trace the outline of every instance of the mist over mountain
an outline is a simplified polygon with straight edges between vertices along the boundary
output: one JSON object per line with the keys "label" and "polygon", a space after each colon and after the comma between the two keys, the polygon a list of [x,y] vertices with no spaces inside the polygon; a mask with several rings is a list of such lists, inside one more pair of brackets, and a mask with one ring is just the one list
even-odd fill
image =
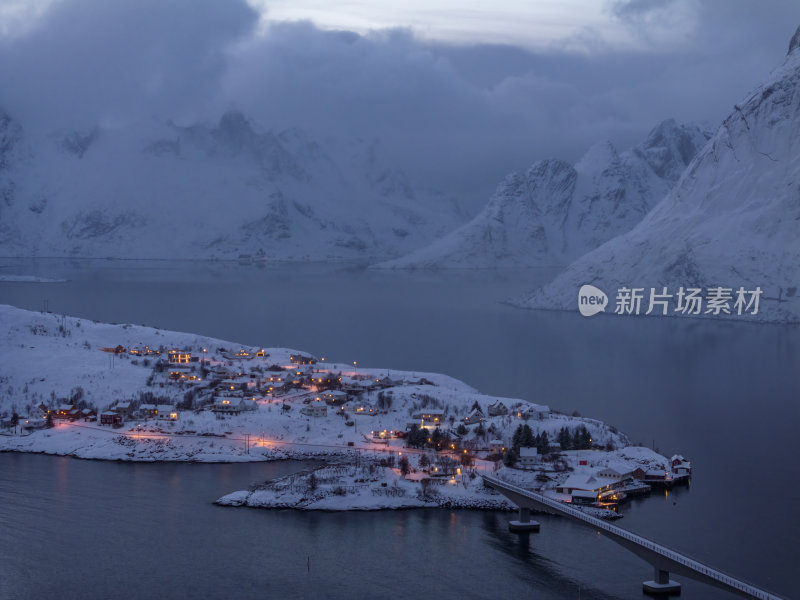
{"label": "mist over mountain", "polygon": [[270,259],[289,260],[371,259],[397,255],[430,241],[466,218],[456,202],[443,194],[414,185],[403,172],[382,159],[380,142],[357,140],[319,142],[297,128],[280,131],[262,130],[239,111],[228,111],[215,123],[153,126],[147,131],[95,127],[86,131],[66,131],[31,140],[13,116],[0,112],[0,247],[5,255],[155,258],[234,258],[241,254],[263,253]]}
{"label": "mist over mountain", "polygon": [[565,264],[619,234],[630,230],[664,196],[711,134],[702,127],[693,124],[679,125],[671,119],[661,123],[651,131],[645,140],[630,150],[621,153],[608,141],[595,144],[574,166],[562,160],[552,159],[538,161],[523,173],[512,173],[501,182],[485,207],[473,220],[441,239],[404,257],[379,264],[376,268],[477,268],[520,267]]}
{"label": "mist over mountain", "polygon": [[551,283],[517,301],[519,305],[532,308],[575,309],[578,288],[587,282],[611,293],[623,286],[676,290],[681,286],[707,289],[718,286],[751,290],[760,287],[764,292],[756,319],[771,321],[800,321],[800,174],[800,29],[797,29],[784,62],[734,108],[705,147],[691,163],[673,190],[632,230],[613,239],[571,264],[568,269]]}

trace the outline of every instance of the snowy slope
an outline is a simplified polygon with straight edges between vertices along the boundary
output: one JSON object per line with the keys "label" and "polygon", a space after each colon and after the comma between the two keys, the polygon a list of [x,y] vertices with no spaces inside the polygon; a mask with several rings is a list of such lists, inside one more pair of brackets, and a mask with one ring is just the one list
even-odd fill
{"label": "snowy slope", "polygon": [[416,188],[401,171],[382,163],[380,144],[358,140],[320,142],[295,129],[278,132],[261,130],[238,111],[227,112],[217,123],[186,126],[155,124],[56,133],[39,140],[25,134],[25,127],[0,110],[0,250],[4,255],[163,258],[234,258],[263,251],[267,258],[297,260],[376,259],[397,256],[439,237],[467,219],[453,200],[437,192]]}
{"label": "snowy slope", "polygon": [[[0,428],[0,449],[73,455],[81,457],[127,460],[182,460],[229,461],[321,457],[346,454],[354,448],[382,453],[391,447],[402,451],[403,440],[392,440],[392,447],[366,439],[371,430],[405,430],[413,415],[425,407],[441,409],[449,416],[443,427],[455,428],[477,403],[487,415],[488,405],[501,401],[510,409],[509,415],[486,418],[483,445],[490,439],[510,440],[514,430],[523,422],[517,414],[533,406],[529,401],[488,396],[447,375],[391,370],[392,386],[368,391],[339,410],[332,407],[325,416],[308,417],[299,412],[321,392],[301,388],[284,393],[268,391],[271,365],[288,365],[292,373],[336,374],[347,380],[360,376],[359,382],[386,377],[387,369],[359,369],[354,374],[352,366],[320,363],[313,367],[291,367],[290,356],[300,352],[283,348],[266,348],[266,356],[234,363],[222,353],[242,348],[237,344],[190,334],[132,325],[114,325],[0,305],[0,403],[0,418],[19,413],[23,422],[34,415],[40,403],[55,409],[80,391],[80,399],[101,412],[119,402],[139,403],[141,393],[151,393],[161,398],[156,402],[180,407],[187,392],[195,391],[195,411],[182,406],[178,422],[128,421],[120,430],[81,420],[30,433]],[[125,348],[182,349],[204,357],[209,367],[229,369],[237,385],[248,384],[248,394],[258,398],[258,409],[219,419],[208,408],[215,390],[214,374],[203,374],[198,362],[188,366],[186,373],[200,377],[195,381],[173,381],[168,371],[158,371],[155,358],[144,359],[124,352],[116,356],[102,350],[120,345]],[[630,444],[624,435],[596,420],[553,413],[551,418],[529,421],[535,432],[547,432],[552,440],[563,426],[571,431],[585,426],[597,444],[622,448]],[[391,394],[392,401],[374,414],[357,414],[359,404],[377,407],[380,393]],[[253,451],[248,453],[247,436],[251,437]],[[465,438],[477,438],[476,427]]]}
{"label": "snowy slope", "polygon": [[629,233],[619,236],[573,263],[567,270],[548,285],[517,301],[523,307],[575,310],[579,286],[590,282],[610,295],[622,286],[667,288],[674,293],[682,286],[704,288],[720,286],[750,290],[760,285],[764,293],[756,319],[768,321],[800,321],[800,300],[797,294],[800,277],[800,29],[783,64],[732,110],[704,150],[694,159],[674,189]]}
{"label": "snowy slope", "polygon": [[522,174],[513,173],[502,181],[484,209],[471,221],[447,236],[406,256],[379,264],[377,268],[490,268],[565,264],[619,234],[630,230],[668,191],[711,134],[695,125],[679,125],[671,119],[658,125],[641,144],[621,154],[608,142],[596,143],[575,166],[556,159],[539,161]]}

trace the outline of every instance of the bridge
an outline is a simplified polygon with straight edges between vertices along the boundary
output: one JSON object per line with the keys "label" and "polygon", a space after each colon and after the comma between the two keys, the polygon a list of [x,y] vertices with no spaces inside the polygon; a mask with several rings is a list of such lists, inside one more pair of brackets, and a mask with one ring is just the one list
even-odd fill
{"label": "bridge", "polygon": [[519,507],[519,519],[509,523],[511,531],[539,531],[539,524],[529,518],[531,509],[562,515],[591,527],[653,565],[655,573],[654,579],[643,583],[644,592],[654,594],[669,594],[680,593],[680,584],[670,579],[671,572],[745,597],[761,600],[783,600],[777,596],[688,557],[684,554],[585,513],[575,508],[537,493],[511,484],[491,475],[482,475],[485,485],[499,492]]}

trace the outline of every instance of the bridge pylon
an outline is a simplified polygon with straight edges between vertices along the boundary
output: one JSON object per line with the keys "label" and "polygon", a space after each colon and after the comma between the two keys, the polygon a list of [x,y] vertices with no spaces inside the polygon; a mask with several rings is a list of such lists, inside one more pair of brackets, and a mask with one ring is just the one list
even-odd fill
{"label": "bridge pylon", "polygon": [[511,532],[522,533],[539,532],[540,528],[540,523],[530,518],[530,508],[519,506],[519,512],[518,519],[509,521],[509,529]]}
{"label": "bridge pylon", "polygon": [[670,579],[668,571],[655,567],[655,574],[654,579],[643,582],[643,590],[646,594],[659,596],[666,595],[679,595],[681,590],[681,584],[675,581]]}

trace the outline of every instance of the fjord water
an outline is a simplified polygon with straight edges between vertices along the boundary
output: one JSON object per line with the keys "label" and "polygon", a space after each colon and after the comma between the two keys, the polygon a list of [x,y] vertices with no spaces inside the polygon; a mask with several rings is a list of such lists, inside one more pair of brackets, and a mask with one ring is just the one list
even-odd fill
{"label": "fjord water", "polygon": [[[447,373],[489,394],[525,398],[606,421],[664,454],[682,453],[695,463],[692,485],[627,504],[619,524],[790,598],[795,593],[790,578],[800,560],[800,467],[796,443],[800,420],[800,330],[795,327],[681,319],[582,317],[575,313],[519,311],[499,302],[551,277],[554,271],[408,273],[372,272],[356,266],[241,266],[233,264],[112,261],[4,261],[0,274],[16,273],[68,279],[60,283],[0,283],[0,302],[35,310],[43,308],[102,321],[136,323],[209,335],[246,344],[297,348],[346,364]],[[0,597],[149,597],[159,593],[176,597],[395,597],[419,592],[444,597],[532,596],[538,598],[639,598],[641,581],[652,576],[648,565],[594,532],[559,518],[542,517],[542,533],[522,539],[506,531],[507,514],[461,511],[414,511],[353,514],[314,514],[222,508],[211,504],[219,495],[300,466],[289,463],[249,465],[130,465],[38,456],[1,455],[0,464],[0,548]],[[684,598],[726,598],[727,594],[682,578]]]}

